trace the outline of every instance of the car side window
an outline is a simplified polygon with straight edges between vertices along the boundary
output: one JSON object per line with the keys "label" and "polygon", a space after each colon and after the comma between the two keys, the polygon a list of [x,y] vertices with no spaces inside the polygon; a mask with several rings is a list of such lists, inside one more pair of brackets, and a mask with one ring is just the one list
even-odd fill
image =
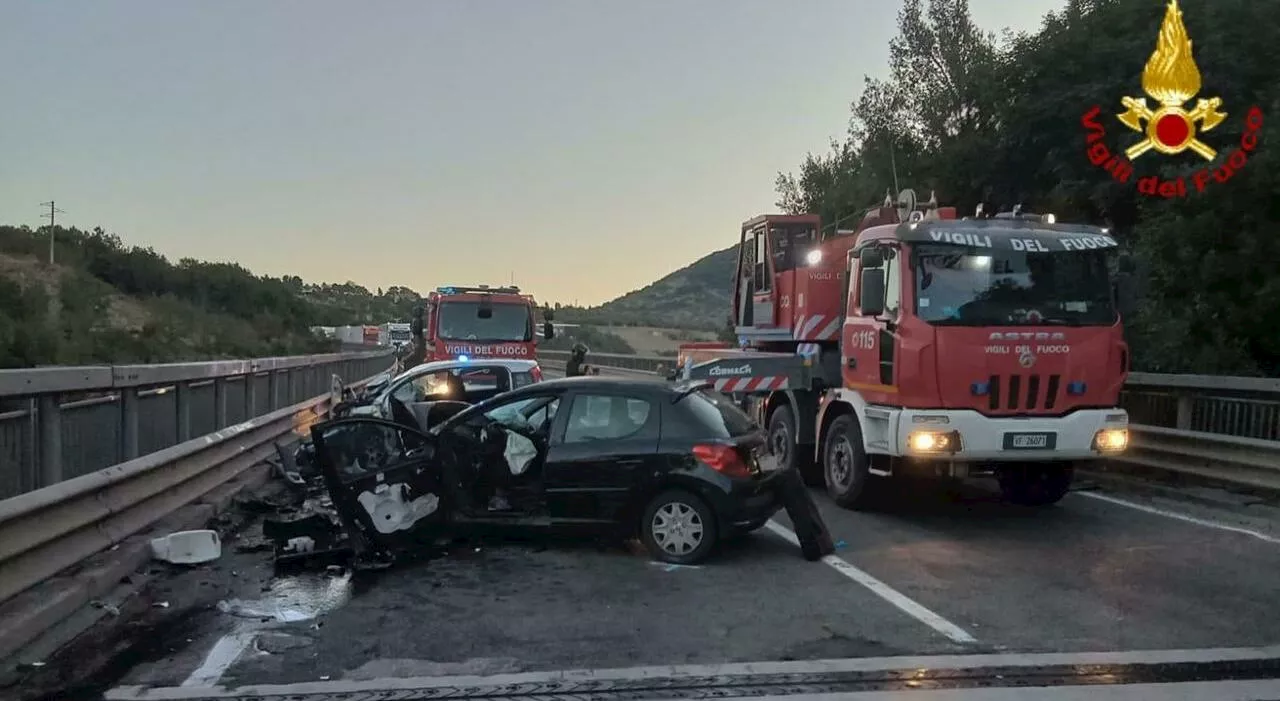
{"label": "car side window", "polygon": [[597,395],[583,394],[574,398],[568,417],[564,438],[564,443],[578,443],[599,440],[618,440],[635,436],[643,430],[648,421],[653,406],[647,400],[631,397],[612,395]]}
{"label": "car side window", "polygon": [[485,419],[512,428],[535,433],[545,432],[549,429],[559,407],[559,398],[542,395],[514,401],[491,409],[483,414]]}

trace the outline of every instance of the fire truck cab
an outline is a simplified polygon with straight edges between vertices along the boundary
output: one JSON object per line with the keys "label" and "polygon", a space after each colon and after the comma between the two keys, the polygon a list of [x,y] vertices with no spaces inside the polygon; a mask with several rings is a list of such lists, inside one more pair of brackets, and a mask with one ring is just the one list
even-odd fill
{"label": "fire truck cab", "polygon": [[1012,213],[957,219],[953,208],[916,207],[914,193],[905,191],[896,209],[891,200],[867,213],[857,230],[810,237],[807,230],[820,230],[816,217],[760,216],[744,224],[734,315],[740,348],[687,348],[680,359],[685,377],[710,379],[719,390],[735,394],[768,430],[770,447],[783,463],[805,471],[811,483],[822,483],[839,505],[855,508],[871,503],[903,473],[952,477],[995,476],[1008,500],[1033,506],[1054,503],[1068,491],[1075,463],[1114,455],[1128,447],[1128,416],[1118,405],[1129,362],[1111,282],[1109,258],[1119,246],[1105,228],[1057,223],[1052,215]]}
{"label": "fire truck cab", "polygon": [[[430,293],[424,305],[416,312],[413,324],[415,336],[420,336],[426,352],[424,362],[453,359],[484,358],[499,358],[536,359],[537,339],[535,335],[538,313],[538,307],[533,297],[522,293],[517,286],[493,287],[444,286]],[[542,338],[554,338],[553,313],[548,309],[543,311]]]}

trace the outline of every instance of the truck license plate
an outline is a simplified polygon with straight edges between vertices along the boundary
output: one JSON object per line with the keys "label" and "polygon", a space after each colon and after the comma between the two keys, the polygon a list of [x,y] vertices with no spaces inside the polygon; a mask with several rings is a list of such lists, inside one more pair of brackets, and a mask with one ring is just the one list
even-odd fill
{"label": "truck license plate", "polygon": [[1004,437],[1004,448],[1018,450],[1053,449],[1055,445],[1056,434],[1052,433],[1006,433]]}

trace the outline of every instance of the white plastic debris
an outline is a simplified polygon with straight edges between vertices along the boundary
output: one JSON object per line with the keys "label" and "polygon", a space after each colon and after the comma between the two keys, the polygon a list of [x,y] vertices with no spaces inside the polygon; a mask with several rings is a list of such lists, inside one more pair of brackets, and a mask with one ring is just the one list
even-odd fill
{"label": "white plastic debris", "polygon": [[152,539],[150,543],[154,559],[160,560],[176,564],[196,564],[213,561],[221,556],[221,543],[217,532],[212,530],[193,530],[173,533],[163,537]]}

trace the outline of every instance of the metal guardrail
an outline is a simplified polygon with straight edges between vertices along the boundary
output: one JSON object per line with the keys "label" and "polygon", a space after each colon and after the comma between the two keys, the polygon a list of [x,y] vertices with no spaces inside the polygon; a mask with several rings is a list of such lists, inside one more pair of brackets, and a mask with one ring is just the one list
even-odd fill
{"label": "metal guardrail", "polygon": [[106,468],[260,416],[327,391],[332,375],[348,378],[368,377],[391,366],[393,350],[175,364],[57,367],[0,371],[0,500]]}
{"label": "metal guardrail", "polygon": [[[1171,472],[1271,489],[1280,489],[1280,379],[1225,376],[1131,373],[1121,396],[1121,405],[1130,413],[1132,444],[1120,461]],[[676,358],[590,353],[587,364],[636,372],[655,373],[659,368],[672,369]],[[568,359],[568,351],[538,350],[539,359],[561,363]]]}

